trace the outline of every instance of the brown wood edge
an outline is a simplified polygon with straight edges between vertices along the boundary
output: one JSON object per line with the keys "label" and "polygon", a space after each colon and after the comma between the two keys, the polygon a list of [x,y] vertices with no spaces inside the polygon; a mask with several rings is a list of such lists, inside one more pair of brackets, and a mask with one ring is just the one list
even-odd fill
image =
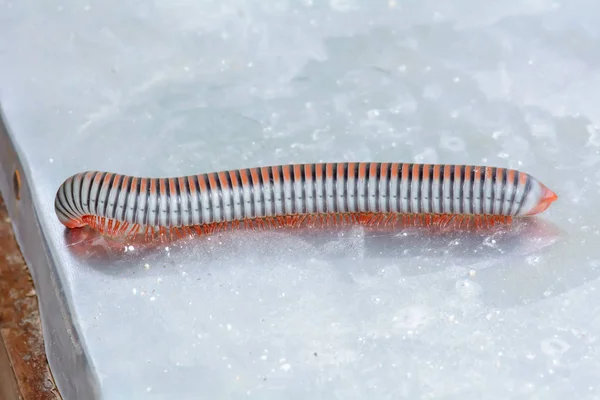
{"label": "brown wood edge", "polygon": [[21,400],[22,397],[19,395],[19,391],[13,369],[11,367],[10,360],[2,337],[0,334],[0,400]]}
{"label": "brown wood edge", "polygon": [[[15,238],[4,200],[0,194],[0,348],[0,396],[0,400],[25,399],[54,400],[61,399],[52,376],[46,357],[38,302],[32,279]],[[3,361],[3,351],[5,356]]]}

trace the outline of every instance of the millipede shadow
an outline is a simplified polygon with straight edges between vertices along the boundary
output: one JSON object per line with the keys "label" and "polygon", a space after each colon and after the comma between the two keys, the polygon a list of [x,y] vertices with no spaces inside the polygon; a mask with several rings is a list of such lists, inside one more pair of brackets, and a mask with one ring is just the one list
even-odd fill
{"label": "millipede shadow", "polygon": [[411,272],[412,263],[404,263],[406,274],[420,274],[439,269],[441,264],[448,265],[453,262],[477,261],[524,255],[538,251],[555,243],[559,237],[559,231],[552,223],[536,218],[516,219],[510,226],[502,225],[479,229],[452,229],[442,230],[431,227],[410,227],[398,228],[363,226],[281,228],[277,229],[223,231],[210,235],[173,239],[163,243],[156,241],[120,241],[105,237],[88,227],[65,231],[65,241],[70,252],[73,256],[106,273],[117,272],[131,265],[138,265],[143,260],[158,261],[168,253],[170,262],[206,264],[224,259],[244,260],[250,257],[279,262],[296,263],[309,259],[318,259],[324,261],[369,259],[374,261],[382,259],[415,260],[438,260],[439,262],[419,263],[419,268]]}
{"label": "millipede shadow", "polygon": [[[547,299],[549,286],[553,288],[552,296],[556,296],[595,278],[600,272],[589,268],[578,269],[560,258],[569,257],[552,249],[569,237],[551,221],[535,217],[515,220],[510,226],[500,225],[488,229],[440,231],[429,227],[397,229],[359,226],[279,229],[248,231],[241,230],[225,231],[211,235],[179,239],[167,243],[147,242],[121,242],[109,239],[89,228],[66,230],[64,238],[71,255],[80,262],[83,268],[91,268],[105,275],[135,279],[153,275],[176,275],[185,270],[197,279],[206,274],[228,279],[230,274],[246,269],[259,280],[281,267],[302,274],[316,268],[329,268],[339,284],[355,286],[357,277],[372,277],[374,282],[380,282],[382,271],[391,269],[406,279],[429,274],[443,274],[436,277],[453,286],[465,270],[477,271],[474,279],[486,288],[480,300],[494,307],[511,307]],[[535,259],[545,260],[535,265]],[[149,266],[150,270],[136,273]]]}

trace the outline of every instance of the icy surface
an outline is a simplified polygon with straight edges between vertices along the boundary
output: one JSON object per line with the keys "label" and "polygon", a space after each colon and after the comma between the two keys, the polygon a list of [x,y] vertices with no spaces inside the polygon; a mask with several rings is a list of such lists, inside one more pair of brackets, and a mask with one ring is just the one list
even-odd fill
{"label": "icy surface", "polygon": [[[511,0],[496,2],[424,0],[183,1],[0,1],[0,97],[12,129],[31,169],[39,207],[71,313],[105,398],[392,399],[405,398],[484,399],[598,399],[600,395],[600,290],[600,218],[596,212],[600,196],[600,1]],[[381,233],[357,229],[309,234],[298,232],[229,233],[151,251],[135,248],[110,250],[91,238],[66,236],[53,211],[54,192],[66,177],[87,168],[150,176],[172,176],[240,167],[321,160],[355,160],[478,163],[517,168],[532,173],[559,194],[559,201],[534,224],[496,236],[433,236],[416,232]]]}

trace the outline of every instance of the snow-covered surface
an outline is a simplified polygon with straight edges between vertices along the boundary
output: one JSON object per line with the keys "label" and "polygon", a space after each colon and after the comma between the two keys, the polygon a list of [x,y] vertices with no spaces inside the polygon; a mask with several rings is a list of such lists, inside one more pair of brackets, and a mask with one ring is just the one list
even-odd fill
{"label": "snow-covered surface", "polygon": [[[91,380],[105,399],[177,398],[340,399],[442,398],[447,399],[597,399],[600,395],[600,289],[600,217],[597,213],[600,185],[600,1],[509,0],[498,2],[423,0],[158,1],[48,2],[21,0],[0,2],[0,98],[11,131],[29,169],[43,236],[47,238],[65,308],[91,368]],[[65,235],[52,209],[55,191],[66,177],[87,168],[150,176],[172,176],[240,167],[321,160],[354,160],[477,163],[518,168],[534,175],[559,194],[559,201],[534,224],[492,236],[384,233],[356,228],[318,234],[297,232],[228,233],[167,248],[109,250],[85,236]],[[59,356],[49,359],[65,400],[74,398],[75,389],[88,393],[89,380],[71,381]],[[71,354],[68,340],[47,343],[53,354]]]}

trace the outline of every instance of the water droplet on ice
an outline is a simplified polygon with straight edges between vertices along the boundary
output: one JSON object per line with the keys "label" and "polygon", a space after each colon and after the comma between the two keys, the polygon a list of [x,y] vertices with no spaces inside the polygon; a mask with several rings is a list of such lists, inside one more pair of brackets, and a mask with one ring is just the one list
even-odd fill
{"label": "water droplet on ice", "polygon": [[542,351],[545,355],[552,356],[558,356],[563,354],[569,350],[570,346],[567,342],[559,338],[549,338],[541,341],[540,346]]}
{"label": "water droplet on ice", "polygon": [[440,143],[442,147],[450,151],[456,152],[460,151],[464,151],[466,150],[466,146],[464,141],[460,138],[455,136],[444,136],[440,139]]}
{"label": "water droplet on ice", "polygon": [[371,119],[377,118],[380,114],[379,110],[373,109],[371,111],[370,109],[367,113],[368,118]]}
{"label": "water droplet on ice", "polygon": [[466,299],[478,297],[482,293],[483,289],[479,284],[472,281],[468,279],[462,279],[457,281],[455,286],[458,295]]}
{"label": "water droplet on ice", "polygon": [[284,371],[285,372],[287,372],[291,369],[291,365],[289,364],[284,364],[282,365],[281,365],[280,369]]}

